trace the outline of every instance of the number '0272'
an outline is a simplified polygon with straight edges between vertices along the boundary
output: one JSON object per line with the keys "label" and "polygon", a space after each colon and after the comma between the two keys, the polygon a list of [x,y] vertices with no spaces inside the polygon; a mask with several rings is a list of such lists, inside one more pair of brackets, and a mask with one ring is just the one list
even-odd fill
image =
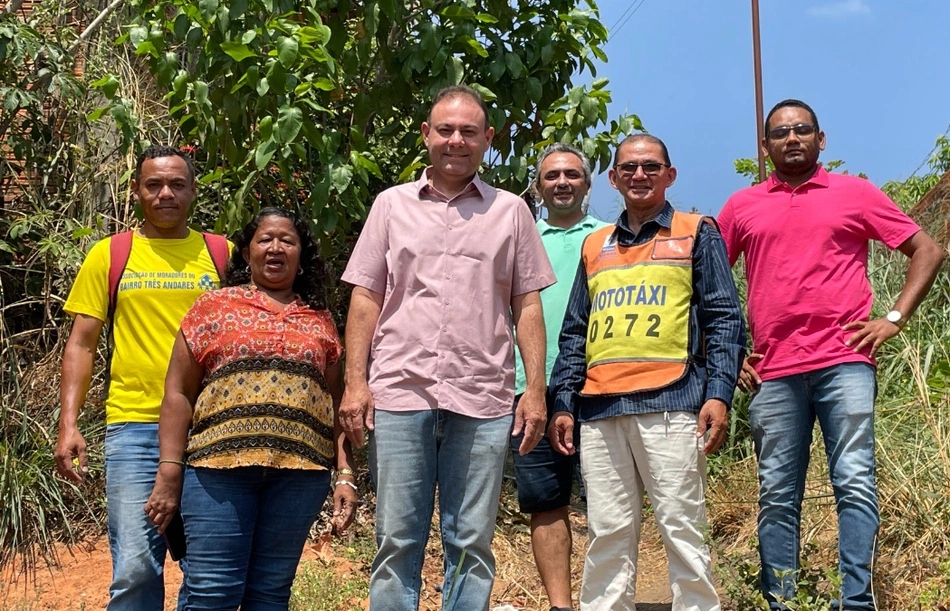
{"label": "number '0272'", "polygon": [[[593,343],[600,339],[607,340],[615,337],[615,332],[623,331],[623,336],[630,337],[633,333],[640,314],[625,314],[624,321],[620,323],[620,329],[615,330],[615,317],[609,314],[604,320],[604,332],[602,336],[598,336],[600,327],[599,321],[595,320],[590,325],[588,342]],[[659,338],[660,336],[658,329],[661,323],[661,317],[656,314],[651,314],[646,318],[649,325],[644,332],[644,336],[649,337]]]}

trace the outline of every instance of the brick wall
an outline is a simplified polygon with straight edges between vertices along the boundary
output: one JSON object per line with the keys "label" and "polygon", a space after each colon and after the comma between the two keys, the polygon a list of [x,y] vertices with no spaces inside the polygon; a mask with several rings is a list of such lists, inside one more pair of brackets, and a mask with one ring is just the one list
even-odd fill
{"label": "brick wall", "polygon": [[[22,189],[36,178],[20,174],[9,176],[4,181],[8,184],[1,185],[3,201],[7,202],[17,199],[22,193]],[[16,14],[18,18],[25,21],[42,0],[23,0]],[[84,55],[81,51],[77,55],[72,72],[76,78],[83,78],[85,59]],[[20,165],[14,151],[1,144],[0,151],[12,167],[16,167]],[[84,25],[80,22],[78,11],[74,11],[72,17],[67,20],[66,26],[75,28],[77,33],[82,31]],[[52,102],[47,102],[44,107],[46,114],[57,112]],[[0,0],[0,6],[6,6],[7,2]],[[62,128],[62,121],[57,119],[57,125]],[[28,65],[23,69],[32,69],[32,65]]]}

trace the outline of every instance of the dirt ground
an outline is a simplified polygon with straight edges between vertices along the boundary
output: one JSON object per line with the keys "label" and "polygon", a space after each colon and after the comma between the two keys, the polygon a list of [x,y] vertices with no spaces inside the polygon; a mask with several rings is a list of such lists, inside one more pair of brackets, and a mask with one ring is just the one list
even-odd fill
{"label": "dirt ground", "polygon": [[[8,571],[0,577],[0,609],[12,611],[63,611],[103,609],[108,599],[108,586],[112,575],[107,539],[102,537],[72,548],[71,552],[63,548],[60,567],[38,566],[34,581]],[[530,540],[526,533],[505,537],[496,535],[497,578],[493,594],[493,606],[507,604],[523,610],[547,609],[530,551]],[[639,611],[665,611],[669,609],[670,593],[667,577],[665,555],[652,518],[645,516],[640,548],[637,598]],[[437,541],[431,541],[425,568],[421,609],[437,609],[441,597],[438,586],[441,582],[441,550]],[[586,522],[583,513],[571,512],[575,540],[573,569],[574,591],[579,588],[583,566],[583,551],[586,546]],[[177,564],[168,560],[166,564],[166,609],[174,609],[182,576]],[[324,540],[311,542],[305,549],[301,565],[332,555],[332,546]]]}
{"label": "dirt ground", "polygon": [[[496,558],[496,578],[492,598],[493,606],[507,604],[524,611],[546,611],[550,608],[537,573],[527,531],[499,538],[497,530],[493,548]],[[636,598],[638,611],[668,611],[672,598],[668,581],[666,557],[653,517],[644,514],[639,550]],[[583,575],[584,557],[588,541],[586,515],[576,504],[572,507],[570,519],[573,533],[572,583],[575,600],[575,608]],[[439,595],[429,587],[422,595],[432,601],[431,610],[438,609]],[[440,565],[433,561],[431,571],[434,577],[439,577]],[[428,575],[430,563],[428,559],[423,573]]]}
{"label": "dirt ground", "polygon": [[[70,551],[63,547],[60,552],[60,566],[37,566],[34,580],[23,574],[13,574],[8,570],[4,572],[0,586],[0,608],[12,611],[62,611],[103,609],[108,601],[108,588],[111,577],[111,561],[109,553],[108,540],[104,536],[74,547]],[[165,566],[166,580],[166,609],[173,609],[182,576],[177,564],[168,559]]]}

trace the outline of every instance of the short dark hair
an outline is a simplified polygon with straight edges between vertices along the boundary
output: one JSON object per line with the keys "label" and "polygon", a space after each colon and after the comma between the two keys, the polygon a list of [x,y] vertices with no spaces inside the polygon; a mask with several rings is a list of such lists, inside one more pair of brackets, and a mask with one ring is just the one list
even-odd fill
{"label": "short dark hair", "polygon": [[431,123],[432,110],[437,104],[446,99],[467,98],[479,105],[483,112],[484,118],[484,129],[487,131],[489,127],[489,110],[487,105],[482,96],[474,89],[465,85],[457,85],[443,88],[433,98],[428,115],[427,122]]}
{"label": "short dark hair", "polygon": [[664,162],[667,166],[672,166],[668,149],[664,142],[657,137],[647,133],[638,133],[627,136],[617,147],[614,157],[613,165],[616,166],[620,151],[625,145],[634,143],[643,140],[658,145],[661,149]]}
{"label": "short dark hair", "polygon": [[189,155],[178,148],[162,145],[148,147],[137,159],[135,178],[140,179],[142,167],[145,160],[173,156],[177,156],[184,160],[187,166],[190,180],[194,181],[196,177],[195,167],[193,161]]}
{"label": "short dark hair", "polygon": [[330,274],[327,266],[320,254],[320,250],[307,223],[291,210],[275,207],[265,207],[234,237],[234,246],[223,285],[234,286],[250,283],[251,279],[250,263],[244,258],[243,250],[250,245],[259,226],[264,218],[275,216],[290,219],[297,233],[301,243],[300,264],[300,273],[296,275],[292,287],[293,291],[298,295],[314,310],[322,310],[327,308],[327,297],[330,284]]}
{"label": "short dark hair", "polygon": [[816,132],[820,131],[818,119],[814,110],[806,103],[797,99],[788,99],[778,102],[769,112],[764,123],[764,131],[766,138],[768,137],[769,125],[770,120],[775,113],[782,108],[791,107],[802,108],[809,112],[813,124]]}

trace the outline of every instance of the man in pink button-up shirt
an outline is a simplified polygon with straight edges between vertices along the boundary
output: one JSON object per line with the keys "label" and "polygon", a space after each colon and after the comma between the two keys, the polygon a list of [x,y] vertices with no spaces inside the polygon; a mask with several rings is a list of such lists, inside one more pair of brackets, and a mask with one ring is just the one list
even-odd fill
{"label": "man in pink button-up shirt", "polygon": [[[342,280],[354,286],[346,328],[346,389],[340,409],[340,422],[351,442],[363,445],[363,425],[372,432],[369,442],[370,468],[377,489],[377,550],[370,582],[370,608],[374,611],[417,610],[421,583],[421,569],[438,485],[445,572],[442,609],[487,610],[494,576],[494,558],[490,550],[509,434],[525,434],[520,453],[530,452],[543,433],[545,421],[545,333],[539,291],[556,281],[528,206],[517,196],[485,185],[476,174],[493,136],[484,102],[474,89],[450,87],[438,93],[422,131],[432,164],[418,181],[390,188],[376,198]],[[529,385],[513,415],[514,362],[513,322]]]}

